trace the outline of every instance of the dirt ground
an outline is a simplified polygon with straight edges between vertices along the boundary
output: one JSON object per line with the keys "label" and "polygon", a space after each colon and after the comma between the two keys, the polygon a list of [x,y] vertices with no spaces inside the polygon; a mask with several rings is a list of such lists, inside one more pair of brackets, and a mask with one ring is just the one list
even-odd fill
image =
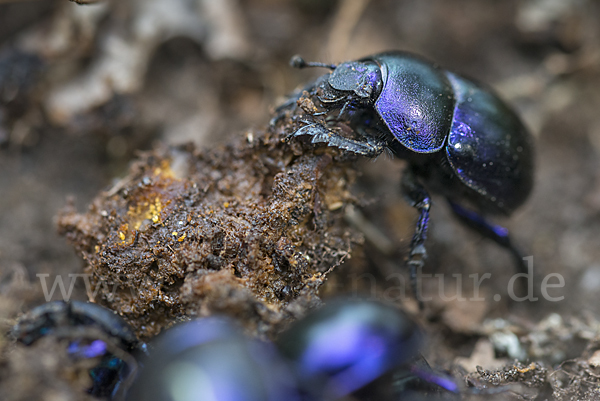
{"label": "dirt ground", "polygon": [[[155,0],[107,1],[85,6],[64,0],[0,1],[0,324],[6,333],[21,313],[50,299],[62,299],[59,289],[47,295],[55,277],[92,272],[97,263],[90,248],[120,239],[100,236],[86,219],[108,204],[119,217],[128,211],[110,198],[125,187],[137,188],[145,182],[139,162],[158,167],[139,151],[152,151],[159,161],[168,147],[189,144],[180,151],[217,170],[229,166],[207,161],[213,154],[244,160],[300,154],[273,146],[246,148],[250,138],[263,138],[275,108],[290,92],[322,74],[324,70],[295,70],[287,64],[295,53],[306,59],[334,63],[396,48],[422,54],[440,65],[489,84],[518,111],[535,138],[536,160],[535,187],[527,203],[509,218],[496,220],[510,230],[515,243],[530,257],[533,265],[533,300],[511,300],[509,283],[515,271],[508,253],[457,223],[442,199],[434,198],[424,274],[440,275],[425,281],[424,294],[431,297],[421,314],[405,283],[409,282],[403,265],[417,214],[403,199],[398,186],[405,163],[383,155],[376,160],[349,160],[308,150],[306,165],[317,175],[325,168],[324,188],[344,176],[343,194],[328,204],[325,230],[331,229],[342,239],[320,254],[334,265],[320,289],[321,298],[343,295],[387,299],[413,315],[429,336],[423,355],[430,365],[451,372],[474,388],[517,382],[496,399],[600,400],[600,169],[600,3],[592,0],[457,0],[276,0]],[[4,400],[86,400],[79,374],[54,372],[64,356],[47,346],[43,363],[32,372],[28,367],[37,362],[35,349],[20,346],[1,336],[0,397]],[[150,337],[163,327],[147,328],[153,318],[141,310],[124,309],[124,304],[105,297],[97,301],[121,312],[143,336]],[[291,301],[304,295],[282,287],[264,301],[289,318],[294,316]],[[212,312],[191,301],[185,307],[169,309],[165,326],[175,320]],[[82,280],[75,280],[71,299],[88,300],[89,291]],[[491,274],[474,293],[473,282],[485,273]],[[284,320],[284,315],[269,315],[267,326]],[[290,261],[285,242],[273,245]],[[313,157],[328,158],[324,166],[310,164]],[[270,179],[284,168],[274,160]],[[541,283],[558,284],[544,292]],[[315,237],[304,244],[314,251]],[[315,199],[301,201],[314,209]],[[322,265],[312,273],[325,273]],[[187,299],[198,293],[188,289]],[[491,396],[465,395],[477,399]]]}

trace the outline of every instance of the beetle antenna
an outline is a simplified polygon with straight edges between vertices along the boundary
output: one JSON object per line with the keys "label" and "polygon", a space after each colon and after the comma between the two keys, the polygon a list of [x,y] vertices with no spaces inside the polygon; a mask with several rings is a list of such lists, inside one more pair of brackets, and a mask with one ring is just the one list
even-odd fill
{"label": "beetle antenna", "polygon": [[294,55],[290,60],[290,65],[295,68],[299,68],[300,69],[310,67],[318,67],[327,68],[333,70],[337,67],[335,64],[329,64],[318,62],[309,62],[305,61],[302,57],[298,55]]}

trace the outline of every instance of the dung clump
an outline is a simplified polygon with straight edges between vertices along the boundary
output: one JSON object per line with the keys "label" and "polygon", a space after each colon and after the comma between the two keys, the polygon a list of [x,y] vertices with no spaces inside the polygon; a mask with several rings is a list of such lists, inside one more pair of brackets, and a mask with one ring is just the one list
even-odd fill
{"label": "dung clump", "polygon": [[259,335],[269,335],[276,325],[303,312],[306,308],[319,303],[317,293],[327,274],[349,256],[352,246],[362,238],[343,224],[344,207],[354,201],[349,189],[355,178],[350,159],[334,149],[305,147],[300,143],[287,143],[281,134],[253,134],[221,148],[210,150],[199,150],[190,145],[179,147],[163,147],[144,154],[132,165],[128,175],[95,199],[86,213],[79,214],[70,206],[59,215],[58,226],[87,262],[86,272],[90,278],[90,298],[116,311],[128,321],[142,338],[152,336],[174,322],[200,316],[222,313],[238,318],[249,330]]}

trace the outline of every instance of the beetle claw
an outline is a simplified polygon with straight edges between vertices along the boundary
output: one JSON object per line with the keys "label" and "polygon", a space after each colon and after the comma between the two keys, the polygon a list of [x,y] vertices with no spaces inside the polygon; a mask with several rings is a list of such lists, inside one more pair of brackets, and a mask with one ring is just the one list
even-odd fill
{"label": "beetle claw", "polygon": [[311,143],[315,144],[320,143],[324,143],[329,146],[348,151],[358,155],[370,157],[374,157],[382,153],[386,146],[385,142],[369,136],[362,141],[344,137],[318,123],[310,123],[302,127],[293,133],[288,138],[307,135],[312,136]]}

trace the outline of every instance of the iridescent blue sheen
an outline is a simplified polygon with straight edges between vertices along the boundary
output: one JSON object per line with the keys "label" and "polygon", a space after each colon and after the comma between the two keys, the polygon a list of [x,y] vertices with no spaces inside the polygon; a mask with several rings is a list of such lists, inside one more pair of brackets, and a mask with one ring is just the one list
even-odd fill
{"label": "iridescent blue sheen", "polygon": [[69,344],[67,351],[74,356],[88,358],[92,358],[104,355],[107,351],[107,346],[105,342],[101,340],[94,340],[88,345],[83,345],[78,341],[74,341]]}
{"label": "iridescent blue sheen", "polygon": [[150,356],[142,362],[143,368],[127,395],[127,400],[162,401],[185,401],[200,400],[223,401],[277,401],[282,400],[299,401],[294,378],[271,344],[250,340],[241,334],[238,327],[223,318],[206,318],[177,325],[163,333],[150,343]]}
{"label": "iridescent blue sheen", "polygon": [[444,145],[447,134],[450,129],[455,102],[452,86],[442,71],[434,65],[415,56],[400,52],[389,52],[375,55],[364,60],[374,60],[380,66],[383,85],[381,92],[374,105],[377,111],[390,131],[399,142],[407,148],[417,153],[431,153],[440,150]]}
{"label": "iridescent blue sheen", "polygon": [[445,72],[452,85],[457,101],[452,127],[448,136],[446,151],[448,160],[462,182],[502,210],[513,210],[524,202],[532,186],[533,155],[531,141],[526,129],[519,119],[511,109],[488,89],[450,72]]}
{"label": "iridescent blue sheen", "polygon": [[354,392],[393,368],[406,364],[418,351],[421,340],[421,336],[414,323],[396,308],[381,303],[357,300],[334,301],[292,325],[287,331],[281,334],[277,342],[279,349],[292,363],[305,390],[313,394],[323,394],[327,397],[337,398]]}
{"label": "iridescent blue sheen", "polygon": [[87,392],[98,397],[113,399],[121,399],[119,394],[122,394],[122,384],[127,382],[131,375],[131,367],[123,360],[108,353],[99,361],[101,362],[90,370],[90,376],[92,379],[92,386]]}
{"label": "iridescent blue sheen", "polygon": [[489,223],[484,219],[477,213],[473,211],[460,206],[460,205],[449,202],[452,209],[457,216],[462,217],[466,220],[471,222],[471,225],[479,230],[490,230],[493,234],[499,238],[508,238],[508,229],[498,225]]}
{"label": "iridescent blue sheen", "polygon": [[440,374],[435,372],[430,369],[426,369],[411,367],[411,373],[420,378],[424,380],[428,383],[434,384],[448,391],[455,393],[459,392],[459,387],[454,378],[449,376]]}

